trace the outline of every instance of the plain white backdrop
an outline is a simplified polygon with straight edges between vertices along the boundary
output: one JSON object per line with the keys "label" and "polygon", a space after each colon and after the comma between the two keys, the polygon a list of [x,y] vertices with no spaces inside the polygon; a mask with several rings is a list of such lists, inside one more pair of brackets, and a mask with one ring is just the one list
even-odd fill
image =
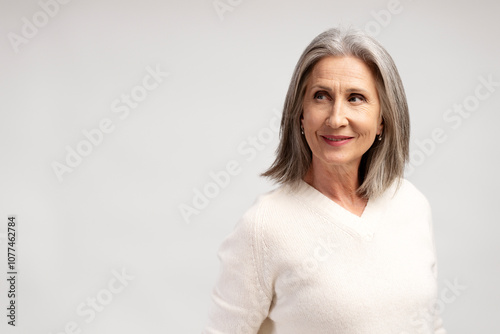
{"label": "plain white backdrop", "polygon": [[[439,265],[439,289],[454,281],[466,287],[441,309],[448,333],[499,333],[500,296],[498,173],[500,166],[498,144],[500,117],[500,45],[498,41],[500,3],[495,1],[408,0],[344,1],[294,1],[232,0],[164,1],[0,0],[0,190],[0,277],[6,276],[6,232],[8,215],[18,215],[18,245],[17,327],[7,326],[7,285],[0,284],[1,333],[200,333],[206,320],[209,296],[219,270],[217,248],[258,195],[276,187],[258,175],[271,164],[278,141],[276,126],[294,65],[307,44],[320,32],[340,24],[356,26],[376,36],[394,58],[404,82],[410,108],[412,132],[412,166],[406,175],[432,203]],[[224,178],[220,172],[228,169],[232,174]]]}

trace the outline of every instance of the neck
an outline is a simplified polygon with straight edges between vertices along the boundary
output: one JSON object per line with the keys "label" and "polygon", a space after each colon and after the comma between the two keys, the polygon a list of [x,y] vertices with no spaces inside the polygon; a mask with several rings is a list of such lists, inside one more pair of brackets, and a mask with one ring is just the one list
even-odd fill
{"label": "neck", "polygon": [[304,177],[304,181],[349,211],[360,216],[364,210],[367,200],[359,196],[356,192],[359,186],[358,170],[359,165],[350,167],[338,166],[325,166],[322,164],[314,163],[314,158],[312,163]]}

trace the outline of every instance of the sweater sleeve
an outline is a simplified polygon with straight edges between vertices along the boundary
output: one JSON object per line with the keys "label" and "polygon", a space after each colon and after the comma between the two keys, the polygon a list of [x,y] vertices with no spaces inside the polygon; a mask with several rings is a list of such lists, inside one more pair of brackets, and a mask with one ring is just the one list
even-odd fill
{"label": "sweater sleeve", "polygon": [[256,219],[255,210],[244,215],[233,231],[224,241],[219,248],[218,255],[221,267],[219,276],[211,295],[212,303],[208,323],[202,334],[223,334],[257,333],[262,323],[268,314],[272,298],[272,293],[264,285],[263,271],[261,260],[265,245],[258,240],[258,223]]}

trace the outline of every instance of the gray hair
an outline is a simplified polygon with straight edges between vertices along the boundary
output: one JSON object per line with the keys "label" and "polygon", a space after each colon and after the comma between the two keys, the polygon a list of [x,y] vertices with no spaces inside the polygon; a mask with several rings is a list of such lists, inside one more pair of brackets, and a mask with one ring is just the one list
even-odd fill
{"label": "gray hair", "polygon": [[307,80],[313,68],[320,59],[329,56],[351,56],[359,58],[369,66],[374,74],[381,107],[380,111],[384,126],[383,131],[383,137],[381,141],[375,140],[373,144],[363,156],[359,169],[359,176],[360,186],[357,190],[357,194],[365,198],[376,197],[386,190],[396,179],[399,183],[403,177],[405,165],[409,158],[409,146],[410,128],[408,108],[405,92],[399,73],[392,58],[384,48],[372,37],[357,29],[345,29],[337,28],[328,30],[320,34],[306,47],[296,66],[288,90],[284,104],[280,130],[280,142],[276,152],[276,159],[268,170],[261,174],[274,180],[278,183],[296,185],[298,181],[304,177],[312,161],[312,152],[300,129],[300,119]]}

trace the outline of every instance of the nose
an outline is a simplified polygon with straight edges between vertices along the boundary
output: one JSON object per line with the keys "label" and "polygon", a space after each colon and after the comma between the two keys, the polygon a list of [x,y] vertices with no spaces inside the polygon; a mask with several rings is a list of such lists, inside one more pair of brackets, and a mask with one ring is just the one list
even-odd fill
{"label": "nose", "polygon": [[332,107],[328,116],[326,120],[326,125],[333,128],[339,128],[347,125],[348,123],[347,115],[346,114],[344,105],[342,105],[341,101],[335,101],[332,105]]}

